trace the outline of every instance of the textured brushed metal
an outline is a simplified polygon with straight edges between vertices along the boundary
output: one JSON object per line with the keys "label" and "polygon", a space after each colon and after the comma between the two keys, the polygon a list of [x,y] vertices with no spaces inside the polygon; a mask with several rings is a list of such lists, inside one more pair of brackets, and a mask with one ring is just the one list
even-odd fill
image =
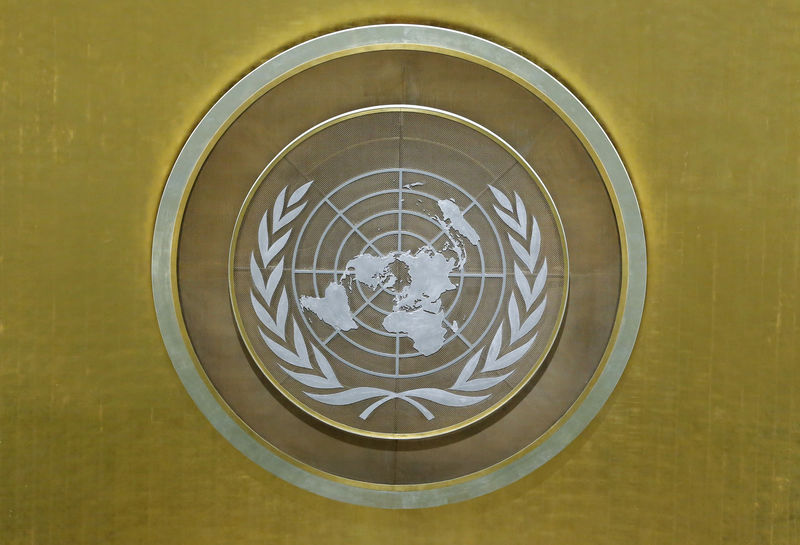
{"label": "textured brushed metal", "polygon": [[[625,169],[608,137],[586,108],[564,87],[538,67],[507,49],[463,33],[438,28],[409,25],[386,25],[346,30],[321,37],[295,47],[266,62],[238,83],[220,99],[198,125],[177,160],[168,180],[156,223],[153,256],[154,295],[158,317],[170,355],[187,389],[212,423],[238,448],[259,464],[285,479],[321,494],[350,502],[389,507],[420,507],[441,504],[487,492],[514,481],[547,461],[586,426],[605,401],[622,373],[636,337],[644,299],[646,263],[643,229],[636,199]],[[172,300],[175,288],[171,276],[177,215],[181,207],[186,187],[204,152],[241,109],[242,105],[251,103],[265,88],[288,70],[339,52],[401,45],[405,47],[441,48],[507,71],[549,100],[576,129],[604,171],[616,201],[623,238],[625,273],[623,313],[606,364],[585,397],[571,414],[546,440],[512,462],[479,477],[430,489],[414,490],[375,489],[325,478],[299,469],[274,454],[237,425],[219,406],[197,370],[183,341]]]}

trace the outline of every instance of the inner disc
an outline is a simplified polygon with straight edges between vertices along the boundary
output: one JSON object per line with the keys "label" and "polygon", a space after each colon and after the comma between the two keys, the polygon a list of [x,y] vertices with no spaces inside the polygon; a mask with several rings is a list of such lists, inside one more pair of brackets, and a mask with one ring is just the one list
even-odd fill
{"label": "inner disc", "polygon": [[272,385],[293,404],[322,421],[351,433],[386,438],[429,437],[464,427],[492,413],[510,399],[535,375],[553,344],[564,313],[568,286],[566,241],[556,208],[534,171],[517,152],[490,131],[462,117],[429,107],[388,105],[363,109],[338,116],[307,130],[275,157],[254,183],[240,211],[231,244],[229,278],[231,300],[239,333],[256,365]]}

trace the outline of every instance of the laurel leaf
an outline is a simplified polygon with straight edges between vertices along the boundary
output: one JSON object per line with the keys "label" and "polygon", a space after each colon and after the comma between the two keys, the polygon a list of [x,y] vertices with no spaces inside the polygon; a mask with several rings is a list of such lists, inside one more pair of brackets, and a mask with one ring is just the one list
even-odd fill
{"label": "laurel leaf", "polygon": [[387,390],[371,387],[355,387],[341,392],[326,394],[317,394],[305,392],[311,398],[324,404],[341,406],[355,403],[376,397],[387,396],[391,398],[395,397],[394,393]]}
{"label": "laurel leaf", "polygon": [[476,368],[479,360],[483,352],[483,347],[477,353],[473,355],[464,367],[462,371],[451,388],[454,389],[459,389],[458,387],[466,383]]}
{"label": "laurel leaf", "polygon": [[280,368],[295,380],[309,387],[319,389],[326,389],[335,388],[341,386],[332,385],[323,377],[305,373],[296,372],[279,365]]}
{"label": "laurel leaf", "polygon": [[252,280],[258,292],[265,300],[268,305],[270,300],[267,297],[266,288],[264,282],[263,276],[260,271],[256,260],[254,252],[251,252],[250,267],[250,271]]}
{"label": "laurel leaf", "polygon": [[516,213],[518,222],[522,231],[522,236],[525,237],[527,236],[527,212],[523,202],[521,198],[517,192],[515,192],[516,206]]}
{"label": "laurel leaf", "polygon": [[531,292],[534,299],[537,298],[542,291],[546,283],[548,271],[547,262],[545,258],[535,279]]}
{"label": "laurel leaf", "polygon": [[516,262],[514,264],[514,276],[516,285],[522,296],[525,304],[525,310],[528,311],[533,303],[535,298],[522,271]]}
{"label": "laurel leaf", "polygon": [[[347,388],[343,391],[327,394],[304,393],[311,398],[330,405],[347,405],[370,399],[379,398],[359,415],[365,420],[378,408],[393,399],[402,399],[414,407],[430,421],[435,415],[416,399],[423,400],[451,407],[466,407],[488,399],[491,395],[460,395],[447,390],[465,392],[480,392],[494,387],[513,374],[515,369],[500,376],[472,378],[483,354],[483,347],[469,359],[451,388],[445,390],[437,388],[421,388],[398,393],[371,387],[345,388],[340,382],[325,355],[312,343],[314,359],[321,375],[297,372],[280,366],[288,375],[305,386],[316,389]],[[515,282],[527,312],[545,288],[547,276],[546,259],[537,272],[532,288],[520,264],[532,274],[537,262],[541,245],[541,234],[535,216],[530,216],[532,233],[527,238],[528,216],[523,200],[518,193],[514,193],[515,204],[502,192],[495,187],[489,186],[499,206],[493,207],[498,216],[510,229],[529,242],[527,249],[509,234],[508,238],[519,262],[514,261]],[[282,361],[293,366],[314,369],[297,321],[293,325],[294,352],[286,346],[288,307],[287,290],[283,287],[274,319],[251,291],[251,300],[256,315],[265,327],[285,342],[281,344],[270,338],[259,327],[259,332],[267,345]],[[307,182],[292,193],[287,202],[287,186],[280,192],[273,206],[272,229],[270,233],[268,213],[263,214],[259,225],[258,242],[264,270],[283,251],[291,234],[291,229],[270,245],[270,236],[289,225],[301,214],[307,204],[302,202],[313,182]],[[521,346],[500,357],[500,352],[503,346],[504,323],[501,323],[490,343],[481,373],[504,369],[518,362],[535,342],[538,332]],[[541,320],[546,304],[546,296],[536,309],[523,321],[516,296],[512,295],[508,305],[510,336],[509,347],[532,331]],[[263,273],[252,252],[250,266],[254,289],[269,305],[283,277],[285,258],[282,257],[265,282]],[[283,212],[293,207],[287,214]]]}
{"label": "laurel leaf", "polygon": [[282,217],[278,223],[276,230],[279,230],[292,221],[300,214],[305,207],[305,203],[303,203]]}
{"label": "laurel leaf", "polygon": [[493,387],[507,378],[516,371],[513,370],[506,374],[496,377],[477,378],[469,381],[457,388],[454,387],[450,389],[461,391],[474,392],[485,390]]}
{"label": "laurel leaf", "polygon": [[285,341],[285,326],[288,313],[288,301],[285,287],[283,290],[278,304],[275,322],[278,328],[280,328],[280,333],[277,333],[280,338]]}
{"label": "laurel leaf", "polygon": [[[276,289],[283,273],[284,258],[281,258],[277,266],[273,269],[268,278],[263,295],[266,303],[270,305]],[[261,282],[263,286],[263,277]]]}
{"label": "laurel leaf", "polygon": [[490,185],[489,184],[489,188],[500,205],[504,207],[507,211],[512,212],[513,210],[512,205],[510,201],[506,196],[506,195],[496,188]]}
{"label": "laurel leaf", "polygon": [[[391,400],[396,398],[396,396],[392,395],[390,396],[386,396],[378,400],[370,405],[359,415],[362,420],[366,419],[378,408],[387,402]],[[434,416],[426,409],[416,402],[409,400],[412,405],[416,405],[422,408],[424,415],[426,411],[430,416],[429,420]]]}
{"label": "laurel leaf", "polygon": [[397,396],[399,397],[419,410],[428,421],[434,419],[434,414],[420,403],[409,397]]}
{"label": "laurel leaf", "polygon": [[258,318],[264,326],[277,335],[280,335],[280,330],[275,322],[266,310],[256,298],[252,290],[251,289],[250,295],[253,308]]}
{"label": "laurel leaf", "polygon": [[262,259],[262,266],[266,268],[268,264],[265,258],[269,249],[269,234],[267,212],[265,212],[260,221],[258,232],[258,243],[259,249]]}
{"label": "laurel leaf", "polygon": [[546,302],[546,296],[543,301],[523,323],[520,328],[518,335],[512,336],[512,340],[510,344],[513,344],[517,339],[525,336],[531,331],[533,327],[537,325],[543,314]]}
{"label": "laurel leaf", "polygon": [[535,264],[526,250],[526,249],[509,234],[508,237],[512,247],[522,263],[527,267],[529,272],[532,272],[533,268]]}
{"label": "laurel leaf", "polygon": [[290,230],[286,233],[271,245],[263,256],[264,267],[266,268],[275,256],[282,251],[287,242],[290,235],[292,231]]}
{"label": "laurel leaf", "polygon": [[510,330],[510,339],[509,343],[512,344],[521,336],[519,332],[520,328],[520,319],[518,307],[515,296],[512,293],[508,306],[508,311]]}
{"label": "laurel leaf", "polygon": [[293,192],[287,204],[287,207],[290,207],[296,203],[303,198],[310,187],[314,181],[310,181],[305,184]]}
{"label": "laurel leaf", "polygon": [[529,254],[534,265],[538,260],[539,253],[540,249],[541,239],[541,235],[539,227],[535,217],[531,215],[532,223],[532,228],[531,239],[529,245]]}
{"label": "laurel leaf", "polygon": [[490,397],[490,395],[478,396],[468,396],[456,394],[437,388],[421,388],[412,390],[401,392],[396,397],[406,400],[411,397],[415,398],[424,399],[442,405],[454,407],[463,407],[473,405]]}
{"label": "laurel leaf", "polygon": [[316,346],[312,345],[312,347],[317,364],[320,370],[326,378],[331,387],[341,387],[341,386],[329,362]]}
{"label": "laurel leaf", "polygon": [[517,221],[496,206],[493,206],[494,210],[504,223],[510,228],[519,234],[520,236],[525,237],[525,232],[521,228]]}
{"label": "laurel leaf", "polygon": [[510,352],[493,362],[494,364],[491,369],[485,369],[493,371],[506,368],[515,363],[526,353],[535,340],[538,333],[533,336],[533,338],[518,348]]}
{"label": "laurel leaf", "polygon": [[288,348],[266,336],[263,331],[259,330],[263,339],[273,353],[285,362],[295,366],[311,369],[310,364],[301,360],[298,355],[290,351]]}
{"label": "laurel leaf", "polygon": [[276,233],[279,229],[279,223],[281,219],[284,207],[284,201],[287,188],[288,187],[284,187],[279,194],[274,204],[273,209],[273,223],[272,234]]}
{"label": "laurel leaf", "polygon": [[295,319],[293,331],[294,333],[293,337],[295,349],[297,353],[298,366],[310,369],[312,368],[308,355],[307,347],[297,323]]}
{"label": "laurel leaf", "polygon": [[495,363],[501,347],[503,331],[503,324],[501,323],[490,345],[487,356],[481,371],[484,372],[490,371],[495,369]]}

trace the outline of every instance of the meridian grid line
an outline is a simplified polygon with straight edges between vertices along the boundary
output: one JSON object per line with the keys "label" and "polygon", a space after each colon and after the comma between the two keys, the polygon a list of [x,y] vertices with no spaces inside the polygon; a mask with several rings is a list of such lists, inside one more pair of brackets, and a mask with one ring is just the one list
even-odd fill
{"label": "meridian grid line", "polygon": [[344,215],[343,211],[339,209],[331,202],[327,196],[323,200],[327,205],[331,207],[336,214],[337,218],[340,218],[347,223],[352,230],[357,234],[379,255],[382,254],[363,233]]}
{"label": "meridian grid line", "polygon": [[[350,225],[351,229],[363,239],[366,243],[361,251],[363,252],[369,247],[379,255],[383,255],[373,244],[376,239],[368,240],[358,228],[372,218],[362,221],[356,226],[345,217],[342,211],[335,207],[326,197],[322,202],[326,203],[337,213],[337,217],[342,217],[342,219]],[[397,170],[398,178],[397,234],[398,240],[398,247],[401,252],[402,244],[401,239],[403,232],[402,228],[403,212],[403,191],[402,180],[403,168]],[[479,278],[483,280],[490,278],[498,278],[502,279],[511,274],[510,271],[505,274],[499,273],[487,273],[484,271],[480,273],[475,272],[467,273],[460,271],[458,272],[449,274],[448,277],[456,277],[462,280],[466,277],[473,278]],[[460,332],[456,332],[452,323],[446,320],[442,321],[454,332],[449,339],[457,337],[469,347],[474,347],[475,343],[468,341]],[[399,348],[400,332],[395,332],[396,345],[395,356],[395,374],[399,376],[399,365],[400,355]],[[365,303],[352,314],[356,316],[366,308],[366,306],[371,306],[372,301],[381,293],[387,291],[383,289],[367,299]],[[334,274],[334,280],[338,274],[344,277],[349,271],[342,271],[337,267],[325,270],[330,274]],[[432,246],[434,242],[444,236],[448,235],[447,231],[442,230],[432,241],[424,241],[428,246]],[[479,203],[473,198],[471,203],[465,207],[462,214],[466,214],[470,210]],[[322,343],[326,345],[336,334],[341,332],[336,331]],[[362,322],[362,325],[373,331],[378,332]],[[475,312],[474,309],[467,321],[468,324]],[[461,292],[462,284],[459,284],[458,295]],[[322,269],[317,269],[316,272],[324,274]],[[342,338],[349,340],[346,335],[342,334]],[[404,234],[414,236],[409,231]],[[314,273],[315,271],[305,269],[309,272]],[[415,194],[418,192],[410,191]],[[483,288],[480,289],[482,294]]]}
{"label": "meridian grid line", "polygon": [[[305,313],[301,313],[303,320],[309,328],[309,331],[316,340],[325,346],[327,352],[341,363],[359,371],[372,375],[386,377],[416,377],[423,376],[434,373],[446,368],[460,360],[461,356],[455,358],[440,365],[438,365],[433,369],[429,369],[419,372],[414,372],[407,374],[403,374],[396,368],[393,373],[386,373],[371,369],[364,368],[353,362],[349,361],[336,352],[332,351],[327,345],[332,338],[338,333],[342,338],[347,340],[355,347],[377,356],[386,356],[391,357],[399,354],[399,349],[396,344],[396,354],[377,352],[350,339],[346,332],[336,332],[324,340],[316,333],[314,333],[308,321]],[[405,173],[421,174],[442,182],[454,188],[464,195],[470,198],[471,202],[467,204],[464,213],[474,208],[479,209],[485,217],[487,213],[477,199],[480,195],[488,192],[488,188],[484,188],[476,198],[466,193],[463,189],[445,178],[433,173],[412,168],[406,169],[401,164],[400,168],[377,169],[366,173],[363,173],[348,180],[335,189],[332,193],[338,191],[343,187],[363,179],[369,175],[393,172],[399,176],[401,170]],[[363,239],[370,252],[373,251],[380,256],[383,252],[378,251],[374,244],[370,244],[365,234],[358,229],[354,227],[353,222],[348,219],[344,214],[347,209],[361,202],[367,198],[391,192],[391,190],[385,190],[372,193],[354,202],[342,211],[329,200],[330,195],[321,199],[317,205],[308,217],[301,228],[298,240],[302,240],[305,232],[309,226],[309,221],[314,215],[320,206],[330,207],[335,214],[335,219],[341,218],[352,230],[352,234]],[[312,270],[316,267],[297,269],[297,245],[295,245],[295,251],[292,262],[292,273],[300,273],[295,278],[304,274],[320,273],[325,274],[321,271],[326,271],[330,274],[338,276],[344,274],[348,271],[342,271],[338,265],[324,269]],[[451,277],[457,277],[492,278],[502,280],[502,285],[501,290],[504,290],[509,274],[489,273],[484,269],[480,272],[458,273],[447,275]],[[398,200],[398,208],[397,212],[398,218],[403,217],[397,220],[405,223],[405,216],[410,213],[423,219],[431,221],[426,215],[412,211],[405,211],[402,200]],[[497,231],[492,221],[489,221],[489,226],[494,236],[494,238],[500,246],[499,250],[501,255],[500,263],[505,264],[504,253],[505,253]],[[399,179],[397,191],[403,194],[419,194],[423,197],[432,198],[436,200],[433,196],[416,191],[411,188],[403,188]],[[488,332],[488,331],[477,338],[475,343],[471,343],[464,338],[463,334],[456,335],[453,331],[449,338],[459,337],[459,341],[470,346],[480,343]],[[498,304],[490,320],[493,321],[501,311],[501,305]],[[321,246],[317,245],[317,250],[314,254],[314,261],[316,265],[320,247]],[[445,320],[441,325],[448,326],[452,330],[452,322]],[[469,322],[475,314],[476,309],[473,309],[466,321]],[[402,233],[404,240],[406,235],[412,235],[406,231]],[[484,259],[479,246],[480,259]],[[395,336],[396,343],[398,338],[403,335],[397,334]],[[324,233],[328,232],[329,227],[325,227]],[[481,289],[478,296],[479,300],[483,289]],[[400,359],[404,359],[406,355],[401,355]],[[369,296],[369,301],[372,301],[373,296]],[[376,296],[383,291],[372,294]],[[295,297],[297,297],[297,292],[295,287]],[[447,233],[439,232],[443,236]],[[364,309],[359,308],[358,313]],[[363,301],[360,307],[364,307]],[[400,194],[397,199],[401,199]],[[337,263],[339,256],[337,253]],[[442,239],[439,236],[437,240]],[[375,214],[378,216],[383,214]],[[459,329],[463,329],[462,325]]]}
{"label": "meridian grid line", "polygon": [[[505,273],[489,273],[465,272],[463,273],[452,273],[447,276],[452,277],[485,278],[501,278],[505,276],[513,276],[513,272]],[[301,274],[323,274],[346,275],[350,271],[338,269],[297,269],[293,272]],[[247,271],[250,267],[236,267],[235,270]],[[284,270],[290,270],[287,266]],[[559,276],[557,275],[547,275],[550,276]]]}
{"label": "meridian grid line", "polygon": [[[430,243],[431,245],[438,241],[441,237],[446,235],[446,233],[443,229],[437,236],[432,239]],[[475,206],[476,202],[473,198],[473,201],[461,212],[463,217],[469,210]]]}
{"label": "meridian grid line", "polygon": [[[358,308],[353,314],[354,316],[357,315],[365,309],[369,304],[373,300],[384,291],[380,290],[375,293]],[[322,343],[326,345],[330,340],[338,334],[340,334],[340,330],[336,329],[329,337],[325,339]]]}
{"label": "meridian grid line", "polygon": [[[403,199],[402,195],[403,173],[403,121],[404,119],[403,112],[400,112],[399,119],[398,160],[398,219],[397,249],[398,253],[402,251],[402,209]],[[395,376],[400,376],[400,333],[396,330],[395,337]],[[403,69],[403,94],[405,99],[406,90],[405,83],[405,66]]]}
{"label": "meridian grid line", "polygon": [[[397,250],[399,254],[402,250],[402,236],[403,195],[402,188],[403,180],[403,171],[401,167],[398,172],[398,218],[397,241]],[[400,335],[399,330],[395,332],[395,374],[399,376],[400,368],[400,359],[399,355],[400,351]],[[402,133],[399,142],[399,153],[402,157]]]}
{"label": "meridian grid line", "polygon": [[469,341],[461,334],[460,329],[457,331],[451,322],[447,319],[443,319],[443,321],[451,330],[454,334],[456,336],[464,342],[469,348],[471,351],[475,346]]}

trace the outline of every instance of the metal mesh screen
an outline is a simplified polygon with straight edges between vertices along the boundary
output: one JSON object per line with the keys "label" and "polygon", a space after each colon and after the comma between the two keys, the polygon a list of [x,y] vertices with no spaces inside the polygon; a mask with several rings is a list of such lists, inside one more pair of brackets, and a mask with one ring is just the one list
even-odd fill
{"label": "metal mesh screen", "polygon": [[260,177],[243,212],[233,248],[232,292],[242,334],[264,374],[295,404],[334,425],[369,434],[424,434],[463,425],[496,407],[527,380],[542,360],[560,321],[565,290],[564,251],[557,216],[533,176],[508,148],[469,123],[437,112],[398,108],[377,109],[338,119],[300,140]]}
{"label": "metal mesh screen", "polygon": [[[552,428],[579,397],[601,361],[617,312],[622,275],[614,211],[599,172],[578,139],[546,104],[505,76],[466,60],[428,51],[370,51],[325,62],[297,74],[263,95],[229,126],[202,165],[187,201],[178,242],[176,287],[187,335],[202,373],[238,419],[273,449],[322,471],[362,482],[400,484],[428,483],[474,474],[514,455]],[[365,421],[358,416],[376,400],[364,400],[349,406],[325,406],[303,395],[323,390],[301,387],[277,365],[295,372],[320,375],[319,370],[290,366],[271,351],[256,329],[261,327],[269,340],[280,339],[261,325],[250,305],[248,262],[257,245],[260,214],[271,210],[284,187],[288,196],[312,179],[312,170],[332,154],[320,154],[301,171],[287,160],[273,165],[240,215],[246,196],[268,163],[297,135],[335,115],[381,104],[416,104],[433,106],[463,115],[502,136],[536,169],[558,207],[569,244],[569,302],[556,343],[534,378],[498,411],[460,431],[420,441],[391,441],[358,437],[305,413],[289,396],[288,387],[294,382],[296,396],[309,410],[327,409],[330,417],[337,411],[365,433],[387,411],[397,411],[397,420],[416,418],[404,429],[434,430],[469,421],[469,410],[492,409],[501,392],[494,392],[484,405],[460,409],[418,400],[436,416],[429,421],[405,401],[387,401]],[[541,229],[541,253],[536,267],[548,256],[548,300],[562,270],[558,242],[541,191],[524,168],[509,168],[514,154],[496,153],[497,144],[477,130],[473,140],[479,142],[466,157],[477,171],[490,169],[485,179],[513,200],[517,191]],[[453,181],[484,206],[501,236],[512,275],[514,254],[507,236],[526,242],[496,216],[497,201],[485,187],[471,186],[450,171],[463,162],[446,153],[455,135],[471,133],[452,121],[428,119],[446,127],[443,136],[431,139],[441,152],[432,153],[422,168]],[[296,306],[288,271],[301,226],[322,197],[337,187],[335,180],[322,189],[319,179],[307,190],[301,215],[280,230],[278,238],[291,229],[280,286],[265,311],[276,318],[281,288],[287,287],[286,349],[294,349],[292,328],[297,317],[311,358],[314,345]],[[508,313],[511,293],[507,287],[501,312],[481,346],[484,351],[471,379],[504,374],[481,372],[491,340],[504,320],[501,356],[525,342],[531,334],[510,347]],[[404,153],[409,154],[414,119],[405,111],[388,137],[399,139],[402,125]],[[535,358],[552,309],[548,305],[527,358]],[[345,387],[349,368],[322,350]],[[236,240],[236,266],[231,276],[228,262],[236,221],[242,221]],[[399,141],[384,157],[386,167],[400,167]],[[466,306],[468,290],[476,284],[465,279],[455,313]],[[425,220],[414,225],[426,238],[434,234],[435,226]],[[238,323],[231,307],[231,279],[237,291]],[[265,282],[278,265],[280,256],[261,271]],[[469,327],[457,317],[463,335],[479,325],[474,317]],[[340,135],[348,135],[354,119],[340,122]],[[301,141],[287,157],[300,164]],[[454,293],[447,291],[440,298],[444,309]],[[508,381],[517,380],[524,367],[518,365]],[[339,179],[343,180],[362,174],[357,168]],[[333,135],[332,126],[314,136]],[[465,359],[452,365],[463,371]],[[477,220],[471,212],[464,215],[471,223]],[[361,121],[371,124],[375,111]],[[275,381],[268,379],[266,369],[272,369]],[[520,310],[524,302],[516,292]],[[465,267],[473,265],[471,253]]]}

